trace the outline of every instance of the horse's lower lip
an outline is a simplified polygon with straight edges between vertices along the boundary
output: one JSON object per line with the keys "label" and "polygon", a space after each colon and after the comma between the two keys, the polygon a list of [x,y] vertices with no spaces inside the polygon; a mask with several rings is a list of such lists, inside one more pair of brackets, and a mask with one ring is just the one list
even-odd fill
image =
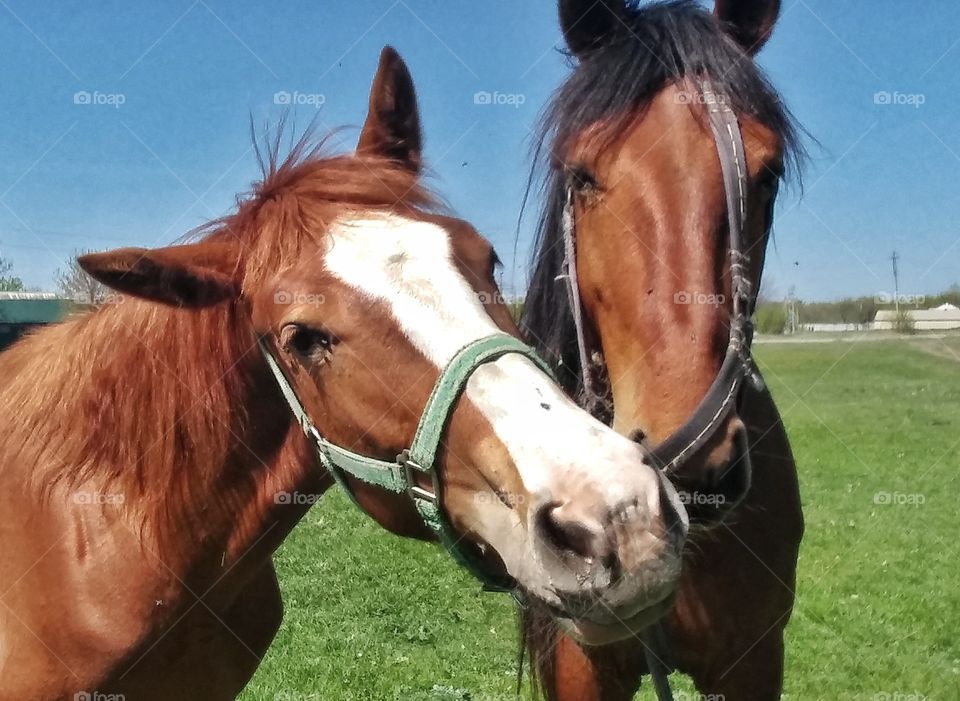
{"label": "horse's lower lip", "polygon": [[653,624],[669,611],[673,604],[674,592],[661,600],[646,607],[624,619],[616,618],[615,623],[599,623],[583,617],[573,617],[551,605],[551,611],[562,629],[573,637],[588,645],[600,645],[612,643],[630,637]]}

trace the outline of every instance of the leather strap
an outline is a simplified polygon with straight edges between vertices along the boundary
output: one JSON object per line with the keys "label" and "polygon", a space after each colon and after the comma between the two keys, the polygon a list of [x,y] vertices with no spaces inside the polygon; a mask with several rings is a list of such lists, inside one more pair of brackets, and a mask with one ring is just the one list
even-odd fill
{"label": "leather strap", "polygon": [[582,389],[587,406],[594,406],[600,394],[591,371],[592,364],[587,347],[586,331],[579,288],[576,254],[576,241],[575,208],[573,188],[568,186],[562,217],[565,250],[563,272],[559,279],[566,279],[570,306],[577,333],[577,342],[581,371]]}
{"label": "leather strap", "polygon": [[654,684],[654,688],[658,701],[673,701],[674,697],[669,682],[668,676],[673,670],[669,641],[663,623],[658,621],[643,632],[641,641],[643,646],[646,664]]}

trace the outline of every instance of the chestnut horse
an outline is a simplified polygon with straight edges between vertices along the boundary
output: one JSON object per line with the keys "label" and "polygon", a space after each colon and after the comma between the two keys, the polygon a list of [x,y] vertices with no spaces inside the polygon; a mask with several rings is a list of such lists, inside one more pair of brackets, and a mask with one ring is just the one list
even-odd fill
{"label": "chestnut horse", "polygon": [[[566,619],[565,626],[588,639],[601,640],[612,619],[628,617],[675,584],[683,542],[676,493],[646,458],[643,449],[578,409],[530,357],[496,291],[493,249],[467,223],[440,213],[418,181],[421,166],[420,125],[413,84],[399,55],[386,48],[371,91],[370,108],[356,155],[324,158],[303,142],[283,164],[272,146],[262,181],[232,215],[213,223],[192,243],[154,250],[128,249],[82,257],[83,268],[123,294],[91,314],[42,330],[0,355],[0,400],[6,408],[0,459],[0,700],[45,701],[84,698],[227,700],[235,698],[254,672],[281,622],[281,602],[271,555],[317,496],[330,487],[333,468],[360,506],[392,533],[423,538],[446,534],[452,552],[471,555],[482,570]],[[404,449],[415,450],[425,432],[436,440],[427,461],[416,464]],[[364,469],[397,478],[391,491],[362,478]],[[597,612],[583,607],[598,598],[605,604]]]}
{"label": "chestnut horse", "polygon": [[[750,362],[751,323],[778,183],[802,153],[791,116],[752,59],[768,38],[779,15],[779,0],[718,0],[713,15],[687,0],[638,6],[624,0],[559,0],[561,23],[575,66],[545,112],[538,156],[546,164],[546,196],[522,326],[541,351],[555,359],[564,385],[619,432],[662,453],[695,524],[674,605],[655,629],[606,647],[590,647],[556,632],[534,606],[528,617],[528,640],[535,671],[549,698],[558,701],[621,701],[632,698],[649,667],[673,667],[691,676],[701,694],[730,701],[767,701],[781,697],[785,628],[793,606],[796,563],[803,525],[796,468],[778,411]],[[669,691],[655,674],[660,698],[669,698]]]}

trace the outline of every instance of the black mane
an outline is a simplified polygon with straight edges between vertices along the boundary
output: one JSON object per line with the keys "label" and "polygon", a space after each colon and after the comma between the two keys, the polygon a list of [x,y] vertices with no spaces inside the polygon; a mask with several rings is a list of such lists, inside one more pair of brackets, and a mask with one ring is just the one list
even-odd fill
{"label": "black mane", "polygon": [[604,135],[612,137],[644,114],[651,101],[666,87],[687,77],[710,81],[716,93],[727,95],[735,112],[766,125],[780,138],[789,170],[798,172],[803,153],[794,119],[762,72],[726,31],[721,21],[692,0],[675,0],[639,6],[631,4],[625,21],[607,41],[579,59],[571,76],[556,90],[541,119],[530,183],[540,180],[545,200],[535,239],[530,282],[520,324],[531,342],[557,367],[558,377],[569,392],[577,391],[580,372],[575,330],[565,283],[557,278],[561,273],[563,260],[561,217],[565,197],[566,177],[561,160],[568,144],[587,127],[602,121],[607,127]]}

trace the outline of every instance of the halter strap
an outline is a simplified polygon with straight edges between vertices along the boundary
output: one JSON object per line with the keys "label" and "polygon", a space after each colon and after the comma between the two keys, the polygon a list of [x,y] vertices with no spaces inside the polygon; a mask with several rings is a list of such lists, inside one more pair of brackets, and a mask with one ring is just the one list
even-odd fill
{"label": "halter strap", "polygon": [[264,339],[260,339],[258,343],[261,351],[274,377],[281,392],[303,432],[313,442],[320,464],[350,493],[349,487],[343,480],[343,473],[350,474],[362,482],[379,487],[394,493],[402,493],[408,489],[401,465],[367,457],[340,447],[326,440],[320,433],[311,420],[278,362],[270,351]]}
{"label": "halter strap", "polygon": [[[453,528],[443,507],[440,479],[436,466],[442,438],[455,406],[473,373],[483,365],[512,353],[524,356],[552,378],[552,371],[533,349],[512,336],[499,333],[470,343],[456,353],[441,373],[426,404],[409,448],[401,452],[393,462],[361,455],[336,445],[324,438],[311,420],[291,383],[263,338],[258,339],[258,344],[283,396],[302,430],[314,446],[321,466],[330,473],[355,504],[359,505],[346,476],[393,493],[408,493],[423,522],[455,560],[481,582],[488,591],[514,592],[515,585],[509,577],[500,576],[490,570]],[[433,491],[419,486],[418,473],[429,476]]]}

